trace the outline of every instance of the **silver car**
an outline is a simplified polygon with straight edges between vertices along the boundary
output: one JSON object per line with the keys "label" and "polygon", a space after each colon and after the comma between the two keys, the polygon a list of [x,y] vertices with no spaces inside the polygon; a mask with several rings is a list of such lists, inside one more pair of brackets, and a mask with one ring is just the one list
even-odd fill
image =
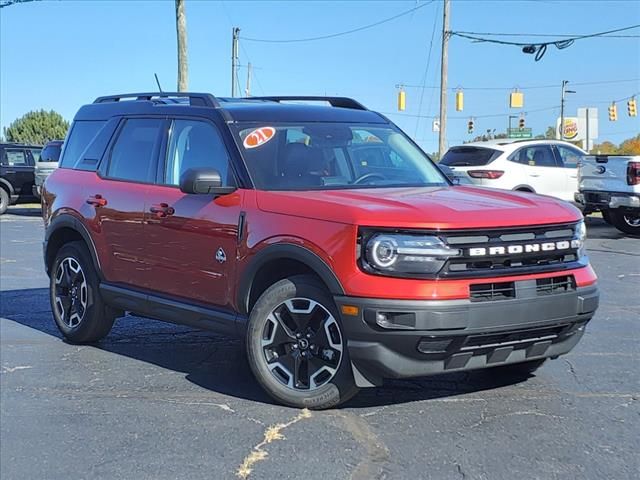
{"label": "silver car", "polygon": [[33,188],[33,194],[39,199],[41,195],[42,186],[45,180],[58,166],[58,162],[63,142],[62,140],[55,140],[47,143],[40,154],[39,158],[36,158],[35,167],[35,180]]}

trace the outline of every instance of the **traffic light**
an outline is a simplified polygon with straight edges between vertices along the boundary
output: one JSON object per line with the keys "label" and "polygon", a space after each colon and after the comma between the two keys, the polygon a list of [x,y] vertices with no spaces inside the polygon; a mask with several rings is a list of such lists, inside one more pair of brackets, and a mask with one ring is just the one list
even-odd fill
{"label": "traffic light", "polygon": [[398,93],[398,110],[400,111],[404,111],[406,107],[406,93],[401,87]]}
{"label": "traffic light", "polygon": [[459,89],[456,93],[455,98],[455,103],[456,111],[463,111],[464,103],[464,93],[460,90]]}
{"label": "traffic light", "polygon": [[617,108],[615,103],[612,103],[608,108],[609,120],[612,121],[616,121],[617,119]]}
{"label": "traffic light", "polygon": [[637,105],[635,97],[632,97],[627,103],[628,111],[628,116],[633,117],[637,116]]}
{"label": "traffic light", "polygon": [[473,119],[470,119],[468,122],[468,132],[469,134],[473,133],[474,127],[474,123]]}
{"label": "traffic light", "polygon": [[516,90],[510,94],[510,107],[513,108],[522,108],[524,104],[524,97],[523,93]]}
{"label": "traffic light", "polygon": [[524,117],[520,117],[518,123],[518,127],[521,131],[522,130],[525,128],[525,119]]}

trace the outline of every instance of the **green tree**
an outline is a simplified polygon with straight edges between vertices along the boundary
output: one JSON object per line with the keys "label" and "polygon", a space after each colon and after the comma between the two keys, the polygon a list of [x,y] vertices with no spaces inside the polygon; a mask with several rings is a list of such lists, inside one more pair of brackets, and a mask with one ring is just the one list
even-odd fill
{"label": "green tree", "polygon": [[4,136],[6,141],[44,145],[47,141],[58,139],[64,139],[70,124],[59,113],[52,111],[39,110],[29,112],[17,119],[8,126],[4,128]]}
{"label": "green tree", "polygon": [[634,137],[630,138],[626,140],[621,143],[618,149],[618,153],[624,155],[640,155],[640,133]]}

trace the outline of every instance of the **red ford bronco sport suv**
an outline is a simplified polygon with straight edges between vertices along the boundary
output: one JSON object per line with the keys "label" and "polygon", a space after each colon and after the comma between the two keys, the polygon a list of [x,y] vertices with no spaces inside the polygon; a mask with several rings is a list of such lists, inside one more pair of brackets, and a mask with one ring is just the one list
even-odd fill
{"label": "red ford bronco sport suv", "polygon": [[249,363],[259,384],[277,401],[296,407],[328,408],[350,399],[360,387],[380,386],[384,378],[402,378],[490,367],[497,374],[532,372],[547,359],[566,354],[577,344],[598,305],[596,278],[585,253],[585,227],[580,212],[570,204],[547,197],[451,184],[426,154],[388,119],[345,97],[275,97],[227,99],[196,93],[145,93],[102,97],[80,109],[65,142],[59,169],[46,180],[43,197],[45,226],[44,259],[50,279],[50,299],[56,325],[70,342],[95,342],[108,334],[115,319],[126,312],[244,337]]}

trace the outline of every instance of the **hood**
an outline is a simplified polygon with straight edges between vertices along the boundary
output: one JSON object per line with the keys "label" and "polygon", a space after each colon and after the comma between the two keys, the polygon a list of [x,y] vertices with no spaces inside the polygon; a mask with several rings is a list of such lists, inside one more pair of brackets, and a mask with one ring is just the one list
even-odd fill
{"label": "hood", "polygon": [[582,218],[580,211],[569,203],[549,197],[528,193],[507,191],[478,187],[457,186],[430,188],[387,188],[340,190],[279,192],[273,191],[257,191],[258,208],[268,212],[364,226],[436,229],[465,229],[553,224],[577,221]]}

